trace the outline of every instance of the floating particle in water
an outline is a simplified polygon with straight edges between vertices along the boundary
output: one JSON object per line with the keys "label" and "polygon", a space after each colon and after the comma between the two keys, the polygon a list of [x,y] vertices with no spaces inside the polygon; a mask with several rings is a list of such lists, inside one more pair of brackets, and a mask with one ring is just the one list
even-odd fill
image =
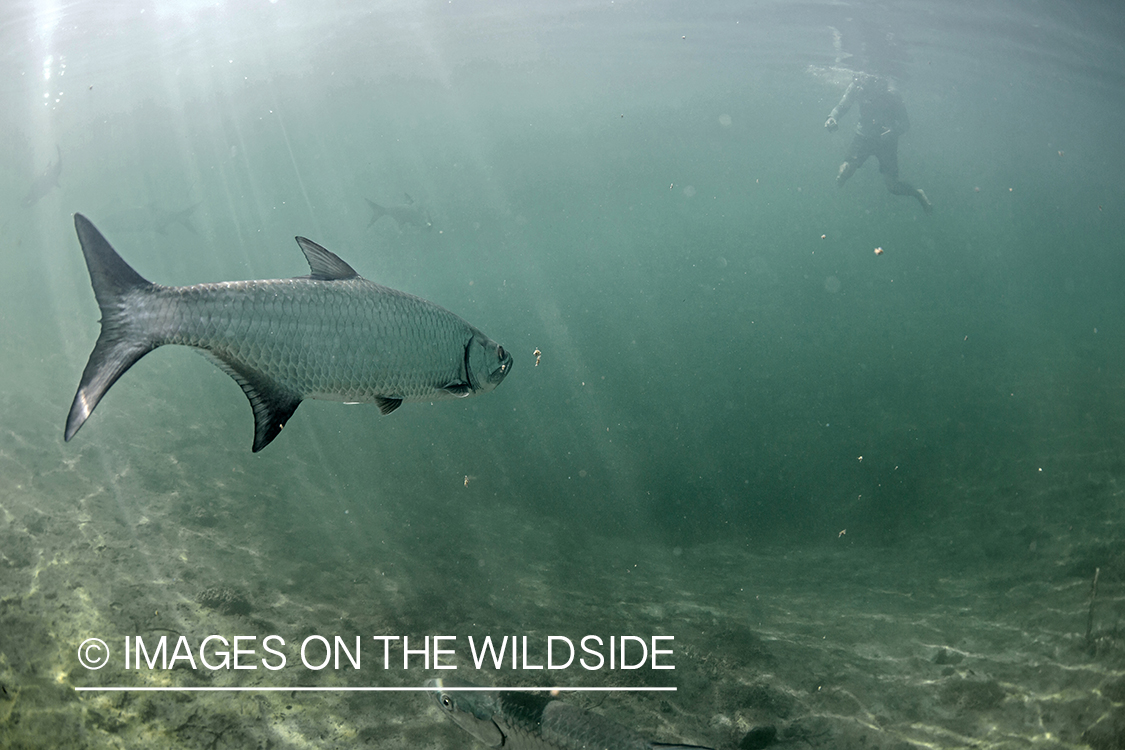
{"label": "floating particle in water", "polygon": [[724,113],[719,116],[718,120],[721,126],[726,127],[730,127],[732,123],[732,119],[730,115]]}
{"label": "floating particle in water", "polygon": [[833,275],[826,277],[824,284],[825,291],[831,294],[834,294],[839,292],[842,286],[840,281],[836,276]]}

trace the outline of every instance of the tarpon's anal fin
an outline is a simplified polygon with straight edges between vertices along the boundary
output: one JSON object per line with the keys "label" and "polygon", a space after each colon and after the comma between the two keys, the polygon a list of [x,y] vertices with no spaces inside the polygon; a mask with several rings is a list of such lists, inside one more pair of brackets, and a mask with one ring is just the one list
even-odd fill
{"label": "tarpon's anal fin", "polygon": [[253,410],[255,422],[255,434],[252,451],[259,452],[275,439],[301,402],[302,398],[284,390],[266,376],[248,368],[230,363],[218,355],[210,352],[202,352],[237,382],[247,397]]}
{"label": "tarpon's anal fin", "polygon": [[380,410],[381,414],[386,415],[391,413],[401,406],[404,401],[400,398],[376,397],[375,402]]}
{"label": "tarpon's anal fin", "polygon": [[356,278],[360,275],[348,264],[336,255],[318,244],[306,238],[297,235],[296,240],[310,265],[311,273],[305,278],[328,281]]}
{"label": "tarpon's anal fin", "polygon": [[453,382],[442,387],[441,389],[458,397],[465,397],[471,395],[473,391],[471,385],[467,383]]}

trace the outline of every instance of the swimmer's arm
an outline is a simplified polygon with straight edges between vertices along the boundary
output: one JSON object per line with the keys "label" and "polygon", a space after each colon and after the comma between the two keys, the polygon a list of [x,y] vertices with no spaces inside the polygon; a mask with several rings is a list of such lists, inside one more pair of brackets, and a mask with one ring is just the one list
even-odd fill
{"label": "swimmer's arm", "polygon": [[831,131],[836,129],[838,118],[846,114],[853,102],[854,94],[858,87],[854,80],[849,86],[838,104],[834,107],[825,123],[825,127]]}

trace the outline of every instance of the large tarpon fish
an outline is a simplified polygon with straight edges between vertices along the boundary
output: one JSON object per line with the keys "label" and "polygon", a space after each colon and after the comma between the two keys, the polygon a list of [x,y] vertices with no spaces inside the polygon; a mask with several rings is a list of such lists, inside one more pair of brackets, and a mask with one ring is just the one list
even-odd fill
{"label": "large tarpon fish", "polygon": [[61,148],[57,147],[57,159],[54,163],[50,163],[43,173],[36,178],[24,199],[23,204],[25,208],[31,208],[54,189],[59,186],[59,178],[61,174]]}
{"label": "large tarpon fish", "polygon": [[468,684],[436,679],[426,683],[439,708],[454,722],[488,747],[501,747],[507,750],[711,750],[702,746],[656,743],[645,739],[619,723],[543,694],[530,692],[468,691],[447,690],[448,686],[471,688]]}
{"label": "large tarpon fish", "polygon": [[239,384],[251,403],[255,420],[254,452],[260,451],[276,437],[304,398],[376,403],[385,415],[405,402],[469,396],[494,390],[511,369],[512,355],[478,329],[435,303],[365,280],[344,261],[316,243],[302,237],[295,238],[309,263],[311,274],[291,279],[207,283],[181,287],[164,287],[147,281],[123,260],[89,220],[76,213],[75,224],[102,317],[101,331],[84,371],[66,423],[65,438],[69,442],[116,380],[145,354],[164,344],[192,346],[207,355]]}
{"label": "large tarpon fish", "polygon": [[401,204],[392,204],[382,205],[365,198],[372,211],[372,217],[368,225],[368,229],[385,216],[390,216],[400,228],[408,225],[412,225],[425,230],[430,230],[433,226],[429,211],[422,206],[417,204],[409,194],[404,193],[406,202]]}

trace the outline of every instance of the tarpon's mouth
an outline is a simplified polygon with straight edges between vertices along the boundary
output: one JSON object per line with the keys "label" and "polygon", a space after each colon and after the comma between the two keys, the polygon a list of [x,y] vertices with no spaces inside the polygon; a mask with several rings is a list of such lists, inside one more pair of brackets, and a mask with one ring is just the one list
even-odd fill
{"label": "tarpon's mouth", "polygon": [[499,384],[510,371],[513,363],[513,356],[505,350],[501,345],[498,349],[498,356],[500,360],[500,365],[491,375],[490,380],[494,383]]}

